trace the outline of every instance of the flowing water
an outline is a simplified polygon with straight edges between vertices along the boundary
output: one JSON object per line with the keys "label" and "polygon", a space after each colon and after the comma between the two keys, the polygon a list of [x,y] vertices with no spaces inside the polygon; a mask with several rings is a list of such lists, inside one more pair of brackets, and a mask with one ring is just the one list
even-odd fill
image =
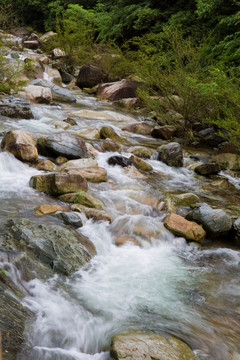
{"label": "flowing water", "polygon": [[[21,284],[27,289],[22,303],[36,314],[35,320],[26,327],[26,345],[21,355],[22,359],[49,360],[108,360],[111,336],[132,329],[141,329],[158,333],[175,335],[190,345],[199,359],[220,360],[239,359],[240,349],[240,292],[239,288],[240,268],[240,251],[222,243],[202,249],[195,245],[190,245],[182,238],[176,238],[162,226],[165,213],[160,208],[166,193],[195,192],[203,199],[206,195],[212,202],[219,207],[230,202],[236,205],[239,200],[237,193],[239,181],[227,173],[223,173],[236,187],[236,194],[216,194],[208,180],[199,180],[188,167],[178,169],[170,167],[155,159],[154,154],[148,162],[153,166],[154,172],[148,179],[137,179],[130,177],[126,170],[118,166],[112,167],[107,164],[107,158],[118,153],[102,152],[96,150],[98,165],[107,169],[109,182],[89,185],[89,192],[99,198],[104,204],[104,209],[112,216],[113,222],[94,222],[83,217],[84,225],[77,230],[88,237],[95,245],[97,254],[86,267],[82,268],[69,278],[58,275],[45,282],[35,279],[27,283],[21,280]],[[104,125],[111,125],[120,135],[128,138],[132,144],[141,144],[142,140],[157,142],[149,137],[132,135],[120,129],[124,126],[142,119],[134,115],[125,114],[115,110],[111,104],[98,101],[92,97],[76,93],[78,98],[77,103],[73,105],[32,105],[34,119],[26,120],[12,120],[2,117],[1,124],[7,130],[13,128],[27,130],[38,136],[60,132],[52,125],[52,121],[61,120],[77,112],[79,117],[77,125],[65,131],[72,132],[89,127],[100,128]],[[33,210],[37,205],[45,203],[56,203],[55,199],[39,193],[30,188],[28,183],[31,176],[40,172],[19,161],[7,153],[0,153],[0,196],[1,202],[0,221],[19,216],[33,216]],[[142,247],[128,243],[121,247],[114,245],[119,236],[134,236]],[[17,283],[22,276],[9,266],[6,273]],[[130,156],[123,150],[122,155]]]}

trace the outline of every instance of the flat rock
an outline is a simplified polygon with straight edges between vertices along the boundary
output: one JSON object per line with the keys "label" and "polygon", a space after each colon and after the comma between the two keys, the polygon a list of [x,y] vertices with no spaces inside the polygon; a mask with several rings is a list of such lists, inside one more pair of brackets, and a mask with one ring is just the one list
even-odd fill
{"label": "flat rock", "polygon": [[103,168],[99,167],[94,167],[96,168],[87,168],[71,169],[66,172],[71,173],[75,173],[79,174],[84,177],[87,181],[94,183],[106,182],[107,180],[107,170]]}
{"label": "flat rock", "polygon": [[16,98],[12,96],[6,96],[0,99],[0,115],[1,115],[12,118],[33,119],[34,117],[31,110],[30,105],[28,101]]}
{"label": "flat rock", "polygon": [[176,338],[172,337],[164,337],[158,334],[149,334],[137,332],[132,332],[130,333],[117,335],[113,337],[110,353],[112,359],[117,360],[194,360],[196,359],[195,355],[188,345],[180,340]]}
{"label": "flat rock", "polygon": [[100,139],[100,130],[96,128],[86,128],[88,129],[83,129],[79,130],[74,133],[75,134],[80,137],[87,140],[93,140]]}
{"label": "flat rock", "polygon": [[56,213],[58,211],[65,211],[67,210],[63,207],[58,205],[52,205],[44,204],[39,206],[34,209],[34,213],[39,216],[47,215]]}
{"label": "flat rock", "polygon": [[211,175],[218,174],[222,169],[220,165],[216,163],[205,163],[197,165],[194,169],[195,172],[201,175],[205,175],[206,176]]}
{"label": "flat rock", "polygon": [[84,158],[82,159],[70,160],[66,162],[60,167],[60,171],[65,172],[67,172],[74,169],[94,168],[96,168],[98,167],[98,162],[94,159],[90,158]]}

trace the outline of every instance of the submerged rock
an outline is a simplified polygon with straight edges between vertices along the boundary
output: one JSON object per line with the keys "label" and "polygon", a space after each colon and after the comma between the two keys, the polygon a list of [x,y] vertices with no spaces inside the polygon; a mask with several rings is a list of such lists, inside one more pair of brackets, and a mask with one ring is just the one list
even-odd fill
{"label": "submerged rock", "polygon": [[38,152],[36,147],[36,143],[33,137],[29,132],[20,130],[10,130],[4,137],[1,143],[1,147],[2,151],[6,151],[11,153],[17,158],[20,160],[24,161],[35,162],[38,157]]}
{"label": "submerged rock", "polygon": [[210,236],[214,238],[223,236],[227,234],[231,230],[232,226],[232,220],[230,216],[224,211],[220,209],[212,209],[207,203],[203,203],[195,206],[188,214],[187,219],[194,220],[202,224],[203,227],[208,234]]}
{"label": "submerged rock", "polygon": [[158,160],[159,160],[165,163],[170,166],[181,167],[183,166],[183,153],[181,147],[178,143],[174,142],[172,142],[170,143],[165,145],[161,145],[161,146],[157,148],[158,156]]}
{"label": "submerged rock", "polygon": [[76,193],[68,193],[60,196],[59,198],[60,200],[65,202],[72,203],[80,204],[87,207],[92,208],[100,209],[103,207],[103,203],[98,199],[95,197],[84,191],[80,191]]}
{"label": "submerged rock", "polygon": [[108,213],[103,210],[96,209],[87,207],[79,204],[74,204],[70,207],[73,211],[77,211],[84,214],[87,218],[91,218],[96,221],[106,221],[111,223],[112,221],[111,217]]}
{"label": "submerged rock", "polygon": [[37,144],[38,149],[40,154],[46,156],[50,156],[54,157],[63,156],[69,159],[73,159],[86,158],[90,157],[85,144],[85,141],[75,136],[70,135],[60,133],[62,134],[57,134],[46,137],[42,137],[38,139]]}
{"label": "submerged rock", "polygon": [[204,241],[206,234],[202,227],[195,222],[189,221],[184,218],[181,216],[174,214],[169,214],[171,215],[167,216],[164,222],[164,226],[175,235],[178,236],[186,238],[188,240],[192,240],[197,242],[201,242]]}
{"label": "submerged rock", "polygon": [[117,335],[113,337],[110,353],[112,359],[117,360],[194,360],[196,359],[195,355],[188,345],[182,341],[176,338],[172,337],[165,337],[161,335],[152,333],[148,334],[134,331],[136,332],[129,332],[131,333]]}

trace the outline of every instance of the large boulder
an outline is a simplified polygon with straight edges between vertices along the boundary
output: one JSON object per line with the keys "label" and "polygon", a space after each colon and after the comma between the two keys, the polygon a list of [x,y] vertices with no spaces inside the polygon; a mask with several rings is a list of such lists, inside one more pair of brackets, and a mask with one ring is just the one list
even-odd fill
{"label": "large boulder", "polygon": [[183,153],[181,147],[178,143],[174,142],[172,142],[170,143],[165,145],[161,145],[161,146],[157,148],[158,156],[158,160],[159,160],[165,163],[170,166],[181,167],[183,166]]}
{"label": "large boulder", "polygon": [[182,341],[174,337],[165,337],[161,335],[157,334],[152,334],[143,333],[135,331],[136,332],[132,332],[124,334],[117,335],[113,337],[110,353],[112,359],[117,360],[148,360],[152,359],[157,360],[194,360],[196,359],[195,355],[188,345]]}
{"label": "large boulder", "polygon": [[220,209],[212,209],[206,202],[201,204],[197,205],[187,214],[187,219],[198,221],[196,222],[201,223],[207,234],[213,238],[221,237],[227,234],[231,230],[232,226],[232,220],[230,216],[224,211]]}
{"label": "large boulder", "polygon": [[100,68],[95,65],[87,64],[81,66],[78,75],[76,84],[81,88],[91,88],[100,83],[105,82],[109,79],[106,73]]}
{"label": "large boulder", "polygon": [[[95,249],[92,243],[86,237],[64,227],[57,225],[52,225],[41,223],[27,219],[14,219],[0,225],[1,233],[0,250],[5,252],[12,253],[13,262],[19,270],[23,270],[26,278],[45,277],[44,268],[48,275],[52,275],[52,270],[67,275],[69,275],[75,271],[81,266],[85,265],[95,253]],[[34,264],[35,268],[32,272],[32,264]]]}
{"label": "large boulder", "polygon": [[33,117],[29,102],[25,100],[19,99],[12,96],[7,96],[0,99],[0,115],[1,115],[12,118],[32,119]]}
{"label": "large boulder", "polygon": [[141,158],[150,158],[152,155],[152,150],[143,146],[133,146],[129,148],[128,147],[127,152],[132,154]]}
{"label": "large boulder", "polygon": [[38,103],[44,103],[49,104],[52,100],[52,93],[50,88],[42,87],[43,86],[28,85],[28,86],[24,88],[24,91],[28,99],[29,100]]}
{"label": "large boulder", "polygon": [[201,242],[204,241],[206,234],[202,227],[195,222],[189,221],[184,218],[181,216],[174,214],[170,214],[170,215],[166,217],[164,222],[164,226],[175,235],[178,236],[186,238],[188,240],[192,240],[197,242]]}
{"label": "large boulder", "polygon": [[45,137],[39,138],[37,142],[37,146],[40,154],[46,156],[50,156],[54,157],[63,156],[69,159],[75,159],[91,157],[88,152],[84,141],[78,137],[66,134],[61,133]]}
{"label": "large boulder", "polygon": [[36,143],[32,135],[28,132],[20,130],[10,130],[4,137],[1,143],[1,147],[2,151],[6,151],[11,153],[17,158],[23,161],[35,162],[38,157],[38,152],[36,147]]}
{"label": "large boulder", "polygon": [[30,82],[29,85],[32,85],[46,87],[51,89],[53,100],[61,102],[70,102],[68,103],[76,102],[76,98],[70,91],[65,88],[61,88],[61,87],[54,84],[52,82],[40,79],[35,79]]}
{"label": "large boulder", "polygon": [[115,82],[102,84],[98,86],[97,96],[102,99],[106,99],[112,101],[121,100],[119,99],[128,98],[133,98],[137,96],[136,91],[140,84],[136,81],[128,79],[123,79],[123,80]]}
{"label": "large boulder", "polygon": [[154,138],[158,138],[167,140],[172,138],[176,135],[176,131],[177,131],[176,127],[172,125],[166,125],[162,126],[158,126],[153,129],[151,133],[151,134]]}
{"label": "large boulder", "polygon": [[30,186],[37,190],[48,194],[58,196],[67,193],[72,193],[81,190],[87,191],[88,185],[86,179],[79,174],[59,173],[52,173],[48,174],[44,174],[32,176],[30,180]]}

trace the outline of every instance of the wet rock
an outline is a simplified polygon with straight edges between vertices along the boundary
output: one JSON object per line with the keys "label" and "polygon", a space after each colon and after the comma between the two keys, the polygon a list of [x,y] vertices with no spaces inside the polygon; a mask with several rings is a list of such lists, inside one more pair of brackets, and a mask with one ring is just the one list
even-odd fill
{"label": "wet rock", "polygon": [[21,300],[22,294],[18,289],[4,273],[0,273],[0,302],[1,314],[0,318],[1,340],[1,350],[5,360],[13,360],[17,359],[17,358],[25,339],[24,334],[25,325],[27,325],[27,320],[33,319],[33,315],[30,310],[29,310],[21,304]]}
{"label": "wet rock", "polygon": [[75,136],[67,134],[61,134],[57,134],[46,137],[39,138],[37,142],[37,146],[40,154],[47,156],[57,157],[58,156],[63,156],[69,159],[73,159],[86,158],[90,157],[86,147],[85,142],[81,139]]}
{"label": "wet rock", "polygon": [[122,167],[126,167],[129,166],[134,165],[134,163],[126,157],[122,156],[118,155],[120,156],[113,156],[111,157],[107,160],[108,164],[113,166],[118,165]]}
{"label": "wet rock", "polygon": [[36,160],[38,156],[38,152],[36,147],[36,143],[32,135],[28,132],[20,130],[10,130],[4,137],[1,143],[1,147],[2,151],[6,151],[11,153],[17,158],[23,161],[27,161],[32,162],[36,161]]}
{"label": "wet rock", "polygon": [[122,145],[117,143],[114,141],[110,139],[106,139],[102,142],[102,146],[105,151],[113,152],[117,152],[121,151],[122,147]]}
{"label": "wet rock", "polygon": [[43,87],[50,88],[52,93],[52,97],[54,101],[61,102],[70,102],[68,103],[76,102],[76,100],[75,96],[73,96],[71,92],[65,88],[62,88],[48,81],[47,81],[40,79],[35,79],[30,82],[29,85],[41,86]]}
{"label": "wet rock", "polygon": [[74,204],[70,206],[73,211],[77,211],[84,214],[87,218],[91,218],[96,221],[106,221],[111,223],[112,221],[111,216],[106,212],[105,211],[92,208],[89,208],[79,204]]}
{"label": "wet rock", "polygon": [[176,135],[176,131],[177,131],[175,127],[171,125],[166,125],[162,126],[159,126],[154,128],[151,132],[152,137],[157,138],[163,139],[167,140],[172,138]]}
{"label": "wet rock", "polygon": [[70,212],[63,212],[58,214],[58,217],[63,220],[66,225],[70,225],[77,228],[82,227],[83,223],[82,224],[81,216],[79,212],[75,212],[74,211]]}
{"label": "wet rock", "polygon": [[88,64],[90,65],[82,65],[80,68],[76,84],[81,88],[91,88],[100,83],[104,82],[108,80],[108,77],[106,73],[100,68],[94,65]]}
{"label": "wet rock", "polygon": [[0,225],[1,230],[0,249],[3,251],[13,251],[14,254],[21,253],[27,253],[36,265],[36,269],[37,273],[30,275],[34,277],[41,277],[41,273],[38,272],[38,262],[42,264],[46,267],[62,274],[69,275],[80,267],[86,264],[95,253],[95,249],[93,245],[86,237],[64,227],[56,225],[51,225],[40,223],[27,219],[14,219]]}
{"label": "wet rock", "polygon": [[85,206],[89,208],[101,209],[103,206],[103,204],[100,200],[86,192],[81,190],[82,191],[80,191],[76,193],[70,193],[62,195],[59,198],[60,200],[65,202],[79,204]]}
{"label": "wet rock", "polygon": [[77,121],[74,119],[70,117],[66,118],[68,119],[62,120],[65,122],[72,126],[73,126],[77,125]]}
{"label": "wet rock", "polygon": [[140,122],[142,123],[137,123],[131,124],[127,126],[125,126],[122,130],[131,132],[144,135],[149,135],[151,133],[153,126],[148,124],[149,123]]}
{"label": "wet rock", "polygon": [[128,159],[133,162],[136,167],[140,170],[142,170],[148,172],[153,170],[152,166],[145,161],[138,157],[134,155],[133,155]]}
{"label": "wet rock", "polygon": [[240,170],[240,156],[239,154],[227,153],[222,153],[215,156],[214,155],[213,161],[221,166],[221,168],[233,170]]}
{"label": "wet rock", "polygon": [[95,128],[89,128],[85,129],[82,129],[75,132],[76,135],[87,140],[93,140],[100,139],[100,133],[99,129]]}
{"label": "wet rock", "polygon": [[71,160],[66,162],[60,167],[60,171],[65,172],[67,172],[74,169],[94,168],[98,168],[98,164],[96,160],[91,158],[85,158],[81,159]]}
{"label": "wet rock", "polygon": [[201,242],[205,240],[206,233],[201,226],[194,222],[186,220],[186,219],[181,216],[174,214],[169,214],[171,215],[167,216],[164,222],[164,226],[175,235],[178,236],[186,238],[188,240],[192,240],[197,242]]}
{"label": "wet rock", "polygon": [[19,99],[12,96],[7,96],[0,99],[0,115],[1,115],[12,118],[17,118],[30,119],[34,118],[28,101]]}
{"label": "wet rock", "polygon": [[134,164],[134,166],[130,166],[124,167],[124,171],[128,177],[132,178],[133,179],[137,179],[141,180],[142,179],[146,180],[148,178],[140,172],[135,166]]}
{"label": "wet rock", "polygon": [[51,172],[53,172],[57,171],[57,167],[52,161],[48,160],[41,160],[37,162],[36,168],[39,170],[43,170]]}
{"label": "wet rock", "polygon": [[157,148],[158,156],[158,160],[159,160],[165,163],[170,166],[181,167],[183,166],[183,153],[181,147],[178,143],[174,142],[172,142],[170,143],[165,145],[161,145],[161,146]]}
{"label": "wet rock", "polygon": [[116,133],[112,128],[107,126],[103,126],[100,131],[100,134],[101,138],[106,139],[108,138],[111,139],[115,141],[125,142],[125,140]]}
{"label": "wet rock", "polygon": [[68,162],[68,159],[67,158],[62,156],[58,156],[55,160],[55,163],[58,165],[62,165],[67,162]]}
{"label": "wet rock", "polygon": [[62,78],[59,71],[56,69],[51,68],[47,68],[46,71],[46,72],[48,76],[49,77],[50,77],[52,82],[56,85],[61,87],[62,83]]}
{"label": "wet rock", "polygon": [[226,212],[220,209],[213,209],[208,205],[204,203],[195,206],[188,214],[187,219],[198,221],[196,222],[201,223],[207,234],[213,238],[221,237],[226,235],[230,231],[232,227],[232,220],[230,216],[226,214]]}
{"label": "wet rock", "polygon": [[107,170],[103,168],[99,167],[94,167],[96,168],[83,168],[73,169],[66,171],[69,173],[75,173],[79,174],[84,177],[87,181],[94,183],[106,182],[107,180]]}
{"label": "wet rock", "polygon": [[34,211],[35,214],[40,216],[52,214],[56,213],[58,211],[65,211],[67,210],[63,207],[58,205],[50,205],[44,204],[46,205],[41,205],[35,208]]}
{"label": "wet rock", "polygon": [[106,99],[112,101],[116,101],[125,98],[133,98],[137,96],[136,91],[140,84],[136,81],[128,79],[123,79],[123,80],[115,82],[102,84],[99,85],[97,93],[97,96],[102,99]]}
{"label": "wet rock", "polygon": [[175,195],[171,195],[171,198],[174,204],[174,205],[179,206],[190,206],[194,204],[199,203],[199,198],[196,194],[192,193],[184,193],[186,194]]}
{"label": "wet rock", "polygon": [[29,185],[37,190],[48,194],[57,196],[62,194],[76,192],[80,190],[87,191],[88,185],[86,179],[79,174],[57,173],[51,173],[53,174],[48,174],[36,175],[31,177]]}
{"label": "wet rock", "polygon": [[201,175],[207,176],[210,175],[218,174],[222,169],[220,165],[216,163],[205,163],[197,165],[194,169],[195,172]]}
{"label": "wet rock", "polygon": [[234,239],[237,244],[240,245],[240,217],[239,217],[234,221],[233,226]]}
{"label": "wet rock", "polygon": [[150,359],[155,360],[193,360],[196,358],[194,353],[185,343],[178,339],[173,337],[164,337],[158,334],[152,334],[143,333],[135,331],[131,331],[131,332],[114,336],[111,347],[110,354],[112,359],[117,360],[146,360]]}
{"label": "wet rock", "polygon": [[152,155],[152,150],[148,148],[141,146],[133,146],[127,149],[128,154],[129,153],[134,154],[134,155],[139,157],[142,158],[150,158]]}
{"label": "wet rock", "polygon": [[54,50],[53,48],[51,55],[52,55],[52,59],[54,60],[62,58],[66,56],[66,55],[65,51],[64,51],[59,48],[55,48]]}
{"label": "wet rock", "polygon": [[32,85],[28,85],[28,86],[24,88],[24,93],[25,91],[26,96],[30,101],[38,103],[44,103],[49,104],[52,100],[52,94],[51,89],[45,87]]}

